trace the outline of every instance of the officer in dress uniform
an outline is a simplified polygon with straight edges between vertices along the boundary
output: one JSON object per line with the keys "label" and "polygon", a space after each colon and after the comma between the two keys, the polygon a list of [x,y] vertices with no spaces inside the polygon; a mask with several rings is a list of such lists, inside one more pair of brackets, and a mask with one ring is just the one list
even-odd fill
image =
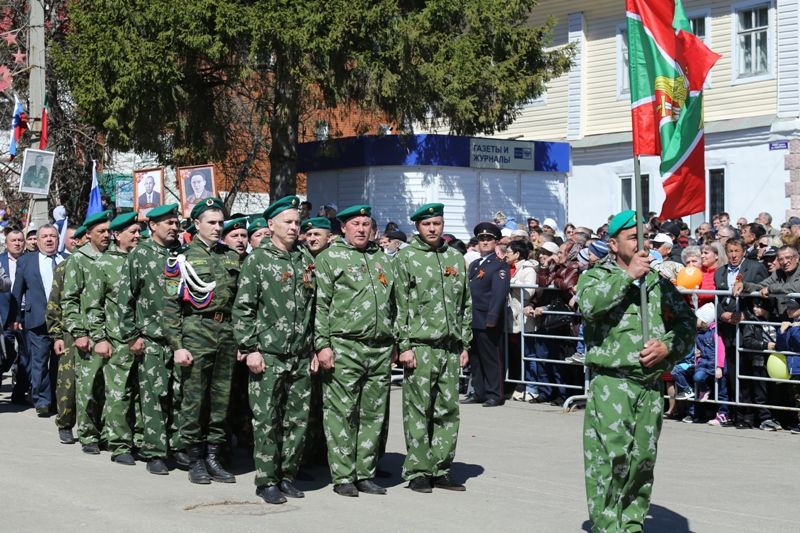
{"label": "officer in dress uniform", "polygon": [[495,251],[496,242],[501,238],[501,231],[495,224],[488,222],[481,222],[474,229],[474,234],[478,241],[478,247],[481,257],[470,264],[468,274],[469,282],[472,298],[472,319],[473,341],[469,356],[474,395],[465,399],[462,403],[482,403],[484,407],[493,407],[503,405],[504,359],[501,347],[507,295],[510,287],[510,276],[508,264],[496,256]]}

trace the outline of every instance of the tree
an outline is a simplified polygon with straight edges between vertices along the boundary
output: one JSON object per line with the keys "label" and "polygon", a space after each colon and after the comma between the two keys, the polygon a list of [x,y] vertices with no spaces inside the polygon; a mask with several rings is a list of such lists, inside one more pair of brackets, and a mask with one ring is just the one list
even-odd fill
{"label": "tree", "polygon": [[169,0],[141,0],[123,3],[104,0],[85,0],[70,3],[70,32],[58,55],[58,72],[68,83],[86,122],[104,132],[110,148],[154,152],[164,165],[225,160],[241,141],[231,129],[231,107],[252,112],[247,132],[255,141],[242,161],[242,180],[249,172],[247,166],[268,150],[270,169],[270,188],[273,198],[295,192],[296,147],[304,118],[315,111],[353,105],[382,114],[408,132],[415,123],[426,125],[446,123],[452,132],[462,134],[492,133],[512,123],[522,103],[541,94],[550,80],[566,72],[570,64],[571,48],[547,50],[552,22],[536,28],[527,22],[535,0],[331,0],[324,2],[304,0],[201,0],[176,4]]}

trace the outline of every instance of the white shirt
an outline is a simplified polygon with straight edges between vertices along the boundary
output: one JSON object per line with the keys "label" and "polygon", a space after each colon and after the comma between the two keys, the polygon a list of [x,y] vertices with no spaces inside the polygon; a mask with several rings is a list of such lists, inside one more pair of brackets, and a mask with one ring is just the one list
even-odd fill
{"label": "white shirt", "polygon": [[17,258],[15,258],[9,254],[8,258],[9,260],[9,270],[8,274],[10,278],[13,287],[13,285],[15,280],[15,276],[17,263]]}
{"label": "white shirt", "polygon": [[49,300],[50,293],[52,288],[54,267],[52,262],[54,257],[57,265],[65,259],[56,253],[53,257],[50,257],[41,252],[38,253],[39,263],[39,270],[47,299]]}

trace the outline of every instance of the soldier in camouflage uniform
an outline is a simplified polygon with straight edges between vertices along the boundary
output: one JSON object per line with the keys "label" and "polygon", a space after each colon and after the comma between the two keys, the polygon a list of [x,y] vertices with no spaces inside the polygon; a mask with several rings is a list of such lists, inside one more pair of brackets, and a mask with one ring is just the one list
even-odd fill
{"label": "soldier in camouflage uniform", "polygon": [[105,360],[98,355],[93,354],[89,334],[86,311],[89,305],[86,290],[93,282],[91,275],[91,265],[108,248],[110,240],[108,227],[112,211],[105,211],[88,217],[83,225],[87,228],[89,242],[77,249],[66,266],[64,284],[61,300],[65,330],[75,339],[76,355],[75,359],[76,375],[76,417],[78,437],[84,453],[96,455],[100,453],[99,448],[102,435],[104,392],[104,383],[102,369]]}
{"label": "soldier in camouflage uniform", "polygon": [[296,245],[299,229],[299,211],[300,199],[296,196],[287,196],[273,203],[264,213],[271,233],[244,263],[239,279],[239,288],[233,310],[234,334],[241,354],[246,354],[247,366],[250,370],[249,389],[250,406],[253,413],[255,479],[256,493],[268,503],[279,504],[287,502],[285,496],[301,499],[305,495],[293,485],[301,460],[309,409],[310,386],[309,365],[312,347],[312,300],[314,292],[310,256]]}
{"label": "soldier in camouflage uniform", "polygon": [[176,365],[180,366],[181,402],[178,423],[180,438],[190,459],[189,479],[192,483],[207,484],[212,480],[228,483],[235,483],[235,477],[223,468],[220,462],[222,449],[226,441],[228,408],[231,391],[231,382],[236,353],[230,314],[235,297],[240,265],[238,255],[223,244],[218,242],[225,219],[225,208],[220,198],[207,198],[194,206],[191,215],[198,232],[189,246],[178,256],[169,260],[165,269],[168,284],[180,278],[178,293],[175,297],[166,299],[164,309],[165,331]]}
{"label": "soldier in camouflage uniform", "polygon": [[[322,374],[318,372],[311,375],[311,394],[309,402],[309,413],[305,441],[304,464],[323,464],[326,460],[326,446],[322,420]],[[306,235],[303,245],[314,261],[321,252],[329,247],[331,240],[331,227],[330,220],[325,217],[315,217],[302,221],[300,229],[302,235]],[[314,268],[313,261],[310,268]]]}
{"label": "soldier in camouflage uniform", "polygon": [[76,245],[82,245],[85,234],[85,228],[68,227],[66,236],[65,249],[69,254],[66,259],[57,265],[53,274],[53,283],[47,305],[46,316],[47,328],[53,342],[54,353],[59,357],[55,390],[57,414],[55,418],[55,422],[58,429],[60,442],[64,444],[75,444],[73,429],[76,423],[75,406],[75,353],[74,340],[70,334],[64,330],[63,317],[61,302],[67,261],[71,258]]}
{"label": "soldier in camouflage uniform", "polygon": [[[616,259],[596,265],[581,276],[577,288],[577,300],[584,319],[584,336],[587,348],[586,361],[592,372],[584,421],[584,456],[588,509],[594,532],[641,531],[649,506],[658,441],[662,424],[663,402],[660,376],[693,348],[695,334],[695,318],[687,304],[670,282],[651,269],[648,253],[638,250],[635,211],[624,211],[613,218],[609,225],[609,246]],[[640,298],[640,283],[647,286],[647,309],[643,311]],[[649,332],[644,336],[640,315],[646,311],[649,322]]]}
{"label": "soldier in camouflage uniform", "polygon": [[390,381],[390,363],[395,342],[394,333],[395,306],[394,299],[394,277],[389,257],[374,243],[369,240],[371,207],[359,205],[341,211],[338,216],[345,234],[318,256],[315,268],[317,287],[315,325],[315,358],[312,362],[312,372],[318,367],[326,372],[323,385],[323,423],[328,446],[328,459],[335,492],[345,496],[358,496],[359,491],[374,494],[385,494],[386,490],[373,482]]}
{"label": "soldier in camouflage uniform", "polygon": [[[143,432],[140,454],[147,459],[147,472],[158,475],[167,475],[169,471],[165,463],[170,441],[176,451],[180,446],[174,433],[173,408],[176,403],[177,388],[173,372],[173,359],[167,343],[163,325],[163,308],[165,300],[177,294],[177,280],[167,280],[164,275],[164,266],[173,251],[180,247],[178,239],[178,204],[173,203],[157,207],[148,212],[148,223],[152,238],[143,241],[126,257],[125,274],[120,281],[119,294],[121,304],[120,338],[127,343],[137,359],[137,370],[140,412],[142,420]],[[179,456],[184,454],[177,452],[176,459],[188,467],[188,459],[181,461]]]}
{"label": "soldier in camouflage uniform", "polygon": [[450,470],[455,454],[459,423],[458,396],[459,367],[464,367],[468,361],[468,351],[472,337],[471,320],[471,292],[467,281],[465,261],[461,253],[449,247],[441,238],[444,228],[443,203],[422,205],[411,217],[419,234],[395,258],[399,363],[405,366],[403,386],[403,421],[407,453],[403,467],[403,478],[409,481],[408,487],[418,492],[430,493],[433,486],[450,490],[465,490],[464,486],[452,480]]}
{"label": "soldier in camouflage uniform", "polygon": [[120,299],[119,294],[122,279],[127,275],[126,268],[127,254],[138,245],[140,229],[136,212],[129,212],[117,216],[108,225],[114,239],[105,252],[91,264],[89,278],[93,281],[87,285],[85,293],[87,304],[86,310],[89,335],[94,345],[94,351],[104,361],[103,372],[105,386],[104,429],[112,461],[125,465],[134,465],[135,461],[132,452],[136,410],[134,406],[138,390],[134,356],[121,334],[121,306],[128,303]]}

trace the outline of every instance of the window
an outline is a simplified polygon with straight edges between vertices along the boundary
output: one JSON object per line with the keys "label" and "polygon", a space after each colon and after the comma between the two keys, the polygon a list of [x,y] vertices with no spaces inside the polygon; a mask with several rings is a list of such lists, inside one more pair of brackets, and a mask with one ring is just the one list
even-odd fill
{"label": "window", "polygon": [[546,89],[537,97],[527,100],[524,105],[533,107],[538,106],[544,106],[547,102],[547,94]]}
{"label": "window", "polygon": [[[712,48],[711,37],[710,32],[711,26],[710,11],[704,11],[687,14],[689,21],[690,28],[693,34],[698,37],[710,48]],[[704,85],[704,89],[711,87],[712,72],[708,72]]]}
{"label": "window", "polygon": [[329,136],[329,125],[327,121],[323,120],[318,120],[316,123],[314,132],[316,141],[324,141],[328,140]]}
{"label": "window", "polygon": [[725,173],[724,169],[710,169],[708,173],[708,190],[709,212],[713,214],[725,211],[725,182],[724,184]]}
{"label": "window", "polygon": [[630,94],[629,59],[626,27],[623,25],[618,27],[617,34],[617,95],[618,99],[628,98]]}
{"label": "window", "polygon": [[694,17],[689,19],[689,21],[692,33],[706,43],[706,19],[703,15],[702,17]]}
{"label": "window", "polygon": [[[630,175],[620,177],[620,182],[621,210],[636,210],[634,177]],[[642,198],[643,212],[647,214],[650,210],[650,193],[649,174],[641,174],[642,190]]]}
{"label": "window", "polygon": [[771,70],[770,21],[770,4],[765,4],[736,9],[733,22],[735,27],[734,44],[735,49],[734,56],[735,62],[734,73],[737,79],[757,78],[769,75]]}

